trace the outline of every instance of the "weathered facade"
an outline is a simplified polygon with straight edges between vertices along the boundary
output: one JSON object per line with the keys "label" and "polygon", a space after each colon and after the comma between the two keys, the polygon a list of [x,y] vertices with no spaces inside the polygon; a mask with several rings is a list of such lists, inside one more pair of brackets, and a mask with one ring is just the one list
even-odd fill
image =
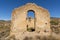
{"label": "weathered facade", "polygon": [[[11,33],[10,34],[15,36],[16,39],[22,40],[27,36],[28,37],[32,36],[30,37],[35,37],[36,35],[40,36],[38,35],[43,36],[50,35],[51,32],[50,27],[50,16],[49,12],[45,9],[41,7],[36,5],[37,4],[32,3],[28,3],[25,5],[20,7],[13,10],[12,16],[12,20]],[[35,16],[35,18],[30,18],[32,17],[28,18],[27,19],[27,15],[28,11],[33,11]]]}

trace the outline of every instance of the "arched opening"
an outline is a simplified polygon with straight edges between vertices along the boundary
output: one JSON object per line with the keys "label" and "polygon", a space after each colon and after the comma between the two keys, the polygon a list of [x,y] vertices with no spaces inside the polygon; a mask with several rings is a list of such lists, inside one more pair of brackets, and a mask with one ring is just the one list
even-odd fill
{"label": "arched opening", "polygon": [[35,18],[35,12],[33,10],[29,10],[27,16],[28,17]]}
{"label": "arched opening", "polygon": [[[31,21],[33,22],[34,26],[29,27],[31,26],[27,24],[28,26],[27,27],[27,31],[31,32],[35,31],[35,22],[36,22],[35,19],[35,12],[33,10],[29,10],[27,13],[27,19],[29,24]],[[32,21],[33,19],[34,21]]]}

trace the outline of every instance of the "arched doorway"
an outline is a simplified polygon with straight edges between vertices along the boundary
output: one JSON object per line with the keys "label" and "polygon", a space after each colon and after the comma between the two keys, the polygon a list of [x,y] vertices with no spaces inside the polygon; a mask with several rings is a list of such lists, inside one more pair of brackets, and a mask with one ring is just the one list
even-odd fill
{"label": "arched doorway", "polygon": [[33,22],[34,27],[33,25],[31,28],[31,25],[27,24],[27,31],[33,32],[34,30],[35,32],[35,26],[36,22],[35,15],[35,11],[31,10],[28,10],[27,13],[27,17],[28,23]]}
{"label": "arched doorway", "polygon": [[27,14],[27,17],[30,17],[35,18],[35,12],[33,10],[29,10]]}

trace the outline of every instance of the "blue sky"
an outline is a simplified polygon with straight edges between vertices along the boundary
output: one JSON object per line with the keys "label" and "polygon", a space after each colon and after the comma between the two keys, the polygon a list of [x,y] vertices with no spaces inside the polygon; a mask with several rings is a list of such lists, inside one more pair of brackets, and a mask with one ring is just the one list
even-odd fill
{"label": "blue sky", "polygon": [[11,18],[12,11],[13,9],[21,6],[27,3],[34,3],[40,6],[41,6],[46,9],[50,12],[51,17],[56,17],[60,18],[60,0],[0,0],[0,20],[10,20]]}

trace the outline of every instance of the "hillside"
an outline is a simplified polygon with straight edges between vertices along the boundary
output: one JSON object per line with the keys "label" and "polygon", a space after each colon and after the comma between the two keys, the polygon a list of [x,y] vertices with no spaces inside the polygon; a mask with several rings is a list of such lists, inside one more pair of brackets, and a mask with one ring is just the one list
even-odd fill
{"label": "hillside", "polygon": [[[11,23],[10,19],[9,21],[1,20],[0,21],[0,40],[4,40],[2,39],[8,36],[10,32]],[[51,17],[51,23],[50,21],[51,25],[51,28],[52,32],[56,34],[60,34],[60,24],[59,26],[60,22],[60,18]]]}
{"label": "hillside", "polygon": [[51,21],[54,20],[52,21],[56,21],[60,22],[60,18],[52,17],[51,16]]}
{"label": "hillside", "polygon": [[[10,20],[6,21],[4,20],[0,20],[0,26],[7,26],[11,25],[11,21]],[[53,17],[49,18],[52,20],[50,21],[55,21],[56,23],[56,21],[60,23],[60,18]]]}

